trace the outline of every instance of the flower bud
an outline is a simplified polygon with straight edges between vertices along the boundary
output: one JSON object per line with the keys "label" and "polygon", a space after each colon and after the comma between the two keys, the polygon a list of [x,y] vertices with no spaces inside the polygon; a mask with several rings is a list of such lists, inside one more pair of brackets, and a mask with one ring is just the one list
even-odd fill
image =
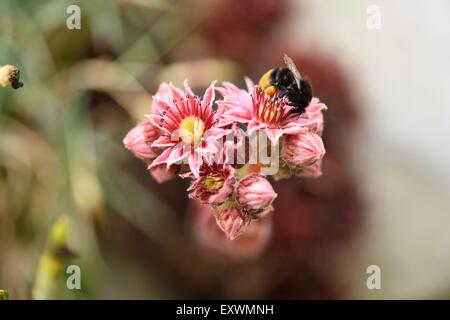
{"label": "flower bud", "polygon": [[295,175],[297,176],[309,178],[317,178],[321,176],[322,174],[322,159],[320,159],[313,164],[309,166],[300,168],[301,169],[295,170]]}
{"label": "flower bud", "polygon": [[250,216],[246,213],[242,211],[235,205],[221,209],[216,216],[216,221],[218,225],[226,235],[228,239],[233,240],[243,233],[246,228],[249,224],[251,220]]}
{"label": "flower bud", "polygon": [[154,126],[151,122],[147,121],[140,123],[130,130],[126,136],[123,141],[124,146],[128,149],[137,157],[142,160],[146,162],[150,162],[158,156],[158,153],[156,149],[151,147],[152,143],[160,136],[160,132],[158,128]]}
{"label": "flower bud", "polygon": [[256,214],[260,213],[269,207],[277,196],[268,180],[261,176],[256,174],[252,174],[241,179],[237,188],[236,195],[236,199],[239,205],[245,210],[251,214]]}
{"label": "flower bud", "polygon": [[309,105],[306,107],[305,112],[300,116],[311,121],[308,127],[312,132],[318,134],[316,135],[322,136],[323,131],[324,127],[324,123],[323,110],[327,110],[327,106],[320,102],[318,98],[313,98]]}
{"label": "flower bud", "polygon": [[245,232],[235,240],[231,241],[226,237],[222,230],[218,228],[215,218],[216,213],[210,205],[203,205],[196,201],[191,201],[189,207],[187,214],[188,221],[192,235],[199,245],[205,249],[208,254],[215,258],[222,260],[224,257],[229,261],[242,261],[255,259],[261,255],[267,248],[272,236],[272,217],[268,217],[252,221],[245,230]]}
{"label": "flower bud", "polygon": [[294,167],[306,167],[312,165],[323,157],[325,153],[325,149],[321,137],[314,133],[309,132],[296,135],[290,135],[286,136],[284,142],[281,153],[283,159],[289,166]]}
{"label": "flower bud", "polygon": [[175,165],[173,165],[168,168],[165,164],[161,164],[156,166],[149,169],[148,170],[152,176],[158,183],[162,183],[170,180],[177,176],[179,166]]}

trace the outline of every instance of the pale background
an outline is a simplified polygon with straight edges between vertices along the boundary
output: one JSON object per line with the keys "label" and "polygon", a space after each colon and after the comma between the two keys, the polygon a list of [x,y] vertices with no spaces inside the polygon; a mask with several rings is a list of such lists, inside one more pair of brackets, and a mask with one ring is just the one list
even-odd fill
{"label": "pale background", "polygon": [[[450,4],[446,1],[311,1],[306,4],[297,3],[299,9],[308,11],[299,23],[292,17],[292,38],[298,34],[336,54],[335,57],[351,69],[354,81],[362,92],[365,128],[358,139],[359,144],[355,154],[355,165],[372,206],[366,240],[358,244],[358,254],[344,268],[354,283],[350,298],[429,298],[449,292],[450,276],[450,61]],[[380,265],[382,272],[382,291],[368,290],[365,286],[365,268],[371,264]],[[370,5],[378,5],[381,13],[381,29],[369,30],[366,25],[367,9]]]}

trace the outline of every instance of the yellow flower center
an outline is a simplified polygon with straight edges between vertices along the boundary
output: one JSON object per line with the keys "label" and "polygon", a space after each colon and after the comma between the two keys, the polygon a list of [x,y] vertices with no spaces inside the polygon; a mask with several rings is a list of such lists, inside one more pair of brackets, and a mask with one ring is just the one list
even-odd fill
{"label": "yellow flower center", "polygon": [[204,186],[207,190],[214,191],[219,189],[223,186],[224,182],[224,178],[223,175],[219,174],[214,174],[207,176],[204,182]]}
{"label": "yellow flower center", "polygon": [[274,108],[273,107],[265,108],[264,102],[259,105],[258,112],[258,116],[260,120],[260,121],[267,122],[277,122],[280,120],[281,112],[280,107]]}
{"label": "yellow flower center", "polygon": [[201,139],[203,135],[205,128],[205,123],[200,119],[194,116],[189,116],[181,121],[180,126],[180,137],[184,143],[189,144],[193,144],[198,143]]}

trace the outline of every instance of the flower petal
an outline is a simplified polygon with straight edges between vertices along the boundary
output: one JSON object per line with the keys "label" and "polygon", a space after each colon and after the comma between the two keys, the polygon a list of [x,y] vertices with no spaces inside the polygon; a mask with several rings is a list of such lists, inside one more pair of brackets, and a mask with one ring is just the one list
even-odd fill
{"label": "flower petal", "polygon": [[184,145],[181,143],[180,143],[174,147],[168,149],[171,149],[171,152],[167,160],[167,166],[171,166],[173,164],[181,164],[181,161],[189,155],[189,153],[185,151],[183,147]]}
{"label": "flower petal", "polygon": [[196,178],[200,177],[199,176],[199,173],[200,167],[203,161],[202,162],[202,158],[198,153],[194,152],[190,152],[188,160],[190,169]]}
{"label": "flower petal", "polygon": [[176,174],[178,170],[178,166],[174,166],[168,167],[164,165],[158,165],[148,170],[152,176],[158,183],[162,183],[170,180],[177,176],[176,175]]}
{"label": "flower petal", "polygon": [[177,145],[175,144],[177,143],[173,141],[172,142],[170,137],[166,135],[162,135],[164,136],[160,136],[157,140],[155,140],[151,146],[154,147],[169,147]]}
{"label": "flower petal", "polygon": [[248,92],[253,92],[255,86],[253,81],[248,77],[246,77],[244,78],[247,88]]}
{"label": "flower petal", "polygon": [[171,148],[167,148],[169,149],[166,149],[155,159],[153,161],[149,166],[148,169],[150,169],[160,164],[166,164],[168,158],[171,152]]}
{"label": "flower petal", "polygon": [[206,90],[203,96],[202,103],[202,108],[209,106],[211,106],[215,98],[215,85],[217,81],[213,81],[210,85]]}

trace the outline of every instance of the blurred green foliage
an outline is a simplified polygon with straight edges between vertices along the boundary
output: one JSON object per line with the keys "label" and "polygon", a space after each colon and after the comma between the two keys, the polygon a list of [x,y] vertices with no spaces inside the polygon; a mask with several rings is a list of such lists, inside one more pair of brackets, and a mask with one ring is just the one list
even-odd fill
{"label": "blurred green foliage", "polygon": [[[229,79],[236,76],[237,68],[231,61],[205,58],[191,63],[180,58],[176,50],[195,29],[208,10],[187,10],[191,1],[138,0],[116,1],[99,0],[81,1],[19,1],[5,0],[0,2],[0,64],[13,64],[19,67],[25,87],[17,91],[0,88],[0,285],[9,289],[13,298],[32,298],[32,287],[41,288],[47,281],[41,271],[56,262],[45,243],[53,223],[63,212],[71,221],[71,241],[83,273],[83,285],[94,290],[83,290],[82,298],[140,297],[145,298],[174,296],[167,284],[162,284],[157,270],[149,270],[150,261],[140,261],[138,254],[117,253],[124,250],[111,248],[108,241],[102,241],[118,232],[120,239],[110,245],[115,246],[128,238],[122,228],[136,230],[144,236],[139,242],[149,241],[154,244],[173,247],[172,242],[179,234],[174,226],[177,213],[148,188],[152,182],[146,174],[144,166],[122,147],[122,139],[127,131],[149,111],[152,94],[161,80],[183,81],[187,70],[199,76],[192,81],[194,86],[201,87],[216,78]],[[67,30],[66,25],[66,7],[75,3],[81,7],[82,30]],[[54,291],[60,294],[40,295],[44,298],[77,298],[63,291]],[[137,245],[132,235],[125,247]],[[117,220],[120,226],[109,229]],[[127,288],[136,294],[127,294]],[[128,274],[119,278],[117,273]]]}
{"label": "blurred green foliage", "polygon": [[67,216],[63,215],[59,217],[51,228],[45,249],[40,259],[36,274],[32,295],[33,299],[55,299],[65,297],[70,298],[83,297],[82,292],[66,290],[66,271],[69,265],[71,265],[75,256],[69,246],[70,222]]}
{"label": "blurred green foliage", "polygon": [[8,300],[9,298],[9,292],[7,290],[1,289],[0,290],[0,300]]}

